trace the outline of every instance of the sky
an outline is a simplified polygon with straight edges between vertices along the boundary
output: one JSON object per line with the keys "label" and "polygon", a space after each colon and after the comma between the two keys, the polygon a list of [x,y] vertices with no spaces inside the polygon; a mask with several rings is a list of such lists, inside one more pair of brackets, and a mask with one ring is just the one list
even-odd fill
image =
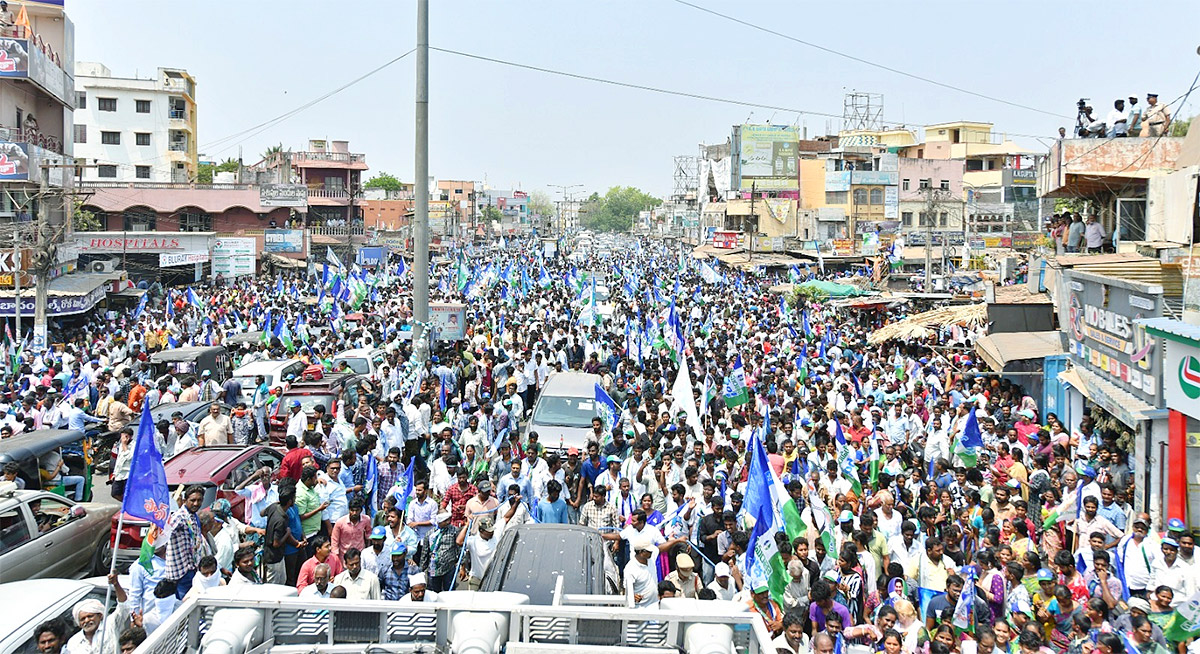
{"label": "sky", "polygon": [[[674,155],[696,155],[698,143],[724,143],[733,124],[769,122],[805,126],[810,137],[839,130],[841,112],[844,94],[852,90],[883,94],[885,124],[917,126],[955,120],[988,121],[1026,147],[1043,152],[1059,126],[1072,127],[1077,99],[1088,98],[1101,116],[1117,97],[1157,92],[1165,103],[1185,95],[1200,70],[1197,32],[1200,4],[1194,0],[1165,0],[1148,12],[1126,2],[1093,2],[1085,21],[1076,2],[1046,0],[878,2],[686,1],[804,41],[916,76],[994,98],[987,99],[887,70],[743,25],[672,0],[430,0],[430,46],[613,81],[783,108],[774,110],[668,95],[528,70],[436,51],[430,53],[430,174],[438,179],[478,179],[495,189],[541,190],[560,198],[553,185],[581,185],[574,194],[628,184],[661,196],[671,193]],[[349,140],[352,151],[365,153],[372,175],[383,170],[409,182],[413,179],[415,56],[411,55],[283,121],[274,119],[333,91],[415,47],[416,0],[327,2],[262,0],[194,2],[68,0],[67,11],[76,26],[76,59],[103,62],[117,77],[152,76],[157,67],[186,68],[197,80],[200,152],[216,160],[241,155],[248,166],[271,144],[303,150],[309,139]],[[1200,88],[1189,97],[1182,115],[1200,114]]]}

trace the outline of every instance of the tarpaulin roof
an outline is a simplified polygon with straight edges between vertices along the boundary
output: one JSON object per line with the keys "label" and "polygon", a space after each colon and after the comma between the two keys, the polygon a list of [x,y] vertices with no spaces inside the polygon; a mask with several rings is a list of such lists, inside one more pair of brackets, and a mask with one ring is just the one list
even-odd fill
{"label": "tarpaulin roof", "polygon": [[855,286],[820,280],[809,280],[797,285],[801,288],[807,288],[816,290],[830,297],[847,297],[867,294]]}

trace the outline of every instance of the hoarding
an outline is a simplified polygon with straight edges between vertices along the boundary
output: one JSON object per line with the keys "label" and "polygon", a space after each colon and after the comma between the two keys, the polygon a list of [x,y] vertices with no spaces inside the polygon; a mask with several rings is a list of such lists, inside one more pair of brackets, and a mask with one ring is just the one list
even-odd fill
{"label": "hoarding", "polygon": [[215,240],[212,256],[212,273],[214,277],[219,274],[228,279],[255,274],[256,246],[256,239],[252,238],[232,237],[222,237]]}
{"label": "hoarding", "polygon": [[0,40],[0,77],[25,78],[29,76],[29,60],[28,41],[24,39],[4,38]]}
{"label": "hoarding", "polygon": [[1136,292],[1127,286],[1099,281],[1086,273],[1065,272],[1064,281],[1069,298],[1062,309],[1068,337],[1069,352],[1074,362],[1152,405],[1161,407],[1162,349],[1156,338],[1148,334],[1144,327],[1133,322],[1140,318],[1160,317],[1162,313],[1161,297],[1148,292]]}
{"label": "hoarding", "polygon": [[264,251],[274,253],[304,253],[304,230],[275,229],[264,229]]}
{"label": "hoarding", "polygon": [[167,253],[159,253],[159,267],[170,267],[199,264],[202,264],[209,261],[210,256],[208,252],[173,252]]}
{"label": "hoarding", "polygon": [[387,247],[374,246],[376,247],[361,247],[358,251],[356,260],[359,265],[366,267],[373,267],[381,265],[386,262],[387,252]]}
{"label": "hoarding", "polygon": [[300,208],[307,207],[308,192],[307,187],[301,184],[263,184],[259,186],[260,204],[264,207],[296,207]]}
{"label": "hoarding", "polygon": [[1036,248],[1042,237],[1041,232],[1014,232],[1012,235],[1012,248],[1018,250],[1027,251]]}
{"label": "hoarding", "polygon": [[0,141],[0,180],[30,180],[30,160],[27,143],[23,143],[4,141]]}
{"label": "hoarding", "polygon": [[733,249],[738,247],[739,238],[740,232],[722,231],[717,231],[713,233],[713,244],[714,248],[723,249]]}
{"label": "hoarding", "polygon": [[1163,393],[1166,405],[1195,419],[1200,420],[1200,349],[1194,341],[1186,343],[1169,338],[1166,342],[1163,376]]}
{"label": "hoarding", "polygon": [[448,341],[457,341],[465,339],[465,304],[459,303],[443,303],[431,302],[429,306],[430,314],[430,320],[434,328],[437,340]]}
{"label": "hoarding", "polygon": [[765,125],[741,125],[734,128],[734,139],[738,146],[737,174],[739,178],[739,188],[746,190],[753,188],[764,190],[798,190],[798,156],[800,133],[797,127]]}

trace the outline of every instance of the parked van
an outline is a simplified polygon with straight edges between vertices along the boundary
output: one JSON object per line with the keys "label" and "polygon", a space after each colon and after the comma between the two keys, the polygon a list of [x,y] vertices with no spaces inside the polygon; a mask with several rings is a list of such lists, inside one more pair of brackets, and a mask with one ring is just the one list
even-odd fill
{"label": "parked van", "polygon": [[[373,348],[359,348],[342,352],[334,357],[332,368],[333,372],[350,372],[356,374],[368,376],[373,381],[378,380],[378,370],[386,360],[386,353],[383,349]],[[343,362],[348,366],[349,371],[342,371],[340,367]]]}
{"label": "parked van", "polygon": [[531,418],[526,431],[536,431],[539,436],[539,442],[549,449],[579,448],[582,452],[589,440],[594,437],[591,426],[591,420],[599,415],[595,399],[595,386],[601,379],[598,375],[578,372],[561,372],[550,377],[535,403]]}
{"label": "parked van", "polygon": [[305,363],[297,358],[287,360],[278,360],[258,361],[246,364],[236,369],[231,376],[241,384],[241,392],[238,398],[250,407],[256,386],[255,380],[257,376],[262,375],[269,389],[273,388],[292,374],[295,380],[300,380],[306,367]]}

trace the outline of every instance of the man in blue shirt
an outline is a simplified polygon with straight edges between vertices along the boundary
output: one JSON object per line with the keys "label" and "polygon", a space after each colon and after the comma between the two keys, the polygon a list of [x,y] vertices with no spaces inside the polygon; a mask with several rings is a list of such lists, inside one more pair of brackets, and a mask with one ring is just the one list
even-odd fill
{"label": "man in blue shirt", "polygon": [[566,502],[560,497],[562,486],[557,480],[550,480],[546,485],[547,497],[538,503],[536,519],[539,523],[562,524],[569,524],[568,509]]}
{"label": "man in blue shirt", "polygon": [[395,601],[405,596],[409,591],[410,586],[406,560],[407,550],[407,544],[397,541],[392,545],[390,560],[378,562],[376,571],[379,581],[382,599]]}
{"label": "man in blue shirt", "polygon": [[68,429],[82,431],[86,430],[86,425],[91,424],[97,424],[105,422],[104,420],[87,414],[83,408],[85,401],[83,398],[78,398],[73,402],[73,407],[66,410]]}

